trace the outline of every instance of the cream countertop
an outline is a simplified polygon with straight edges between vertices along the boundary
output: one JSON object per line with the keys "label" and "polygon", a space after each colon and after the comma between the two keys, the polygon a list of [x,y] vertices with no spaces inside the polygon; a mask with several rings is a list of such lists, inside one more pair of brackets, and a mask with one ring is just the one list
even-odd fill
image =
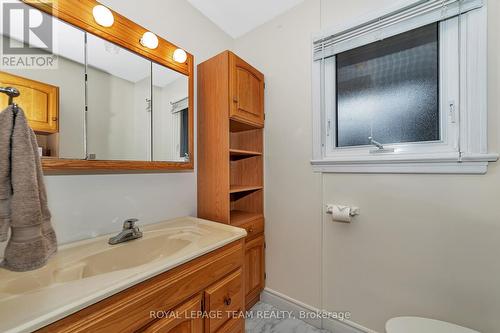
{"label": "cream countertop", "polygon": [[35,271],[19,273],[0,269],[0,331],[8,333],[33,331],[141,282],[246,236],[246,230],[192,217],[184,217],[140,227],[144,234],[143,238],[112,246],[107,243],[109,237],[115,234],[77,242],[61,246],[58,252],[45,267]]}

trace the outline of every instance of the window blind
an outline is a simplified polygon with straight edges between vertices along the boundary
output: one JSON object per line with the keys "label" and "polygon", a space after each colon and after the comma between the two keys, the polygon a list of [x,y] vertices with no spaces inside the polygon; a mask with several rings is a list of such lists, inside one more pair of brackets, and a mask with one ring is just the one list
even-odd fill
{"label": "window blind", "polygon": [[421,0],[415,2],[400,9],[344,30],[317,38],[313,43],[313,54],[314,60],[318,60],[361,46],[396,35],[422,26],[444,20],[483,6],[484,0]]}
{"label": "window blind", "polygon": [[174,102],[170,102],[170,103],[172,107],[172,113],[176,113],[188,108],[189,106],[188,101],[188,97],[186,97],[184,98]]}

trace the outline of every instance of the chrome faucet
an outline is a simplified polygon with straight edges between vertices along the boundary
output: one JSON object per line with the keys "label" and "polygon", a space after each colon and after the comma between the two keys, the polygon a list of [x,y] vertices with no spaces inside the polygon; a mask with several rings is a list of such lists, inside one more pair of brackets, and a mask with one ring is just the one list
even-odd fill
{"label": "chrome faucet", "polygon": [[143,234],[140,230],[135,224],[139,220],[135,218],[131,218],[124,221],[122,230],[119,234],[115,236],[110,238],[108,242],[110,245],[114,245],[135,239],[142,238]]}

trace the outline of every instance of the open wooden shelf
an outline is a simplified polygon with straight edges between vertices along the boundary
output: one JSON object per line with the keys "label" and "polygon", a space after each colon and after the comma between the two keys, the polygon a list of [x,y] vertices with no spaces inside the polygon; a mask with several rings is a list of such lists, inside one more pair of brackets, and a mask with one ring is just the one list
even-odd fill
{"label": "open wooden shelf", "polygon": [[254,191],[263,189],[263,186],[244,185],[231,185],[230,188],[230,193],[237,193],[241,192]]}
{"label": "open wooden shelf", "polygon": [[248,212],[240,210],[231,210],[230,215],[230,224],[235,226],[239,226],[244,224],[250,221],[263,217],[263,213]]}
{"label": "open wooden shelf", "polygon": [[240,121],[235,119],[230,119],[230,132],[237,132],[253,130],[258,129],[263,127],[243,122]]}
{"label": "open wooden shelf", "polygon": [[233,160],[231,161],[247,158],[257,156],[262,156],[262,153],[260,152],[247,150],[237,149],[231,149],[229,150],[230,154],[230,160]]}

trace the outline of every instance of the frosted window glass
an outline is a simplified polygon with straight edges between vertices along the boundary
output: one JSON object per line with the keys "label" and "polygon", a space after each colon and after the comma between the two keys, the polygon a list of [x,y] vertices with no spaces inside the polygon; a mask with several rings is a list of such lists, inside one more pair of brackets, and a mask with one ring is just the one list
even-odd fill
{"label": "frosted window glass", "polygon": [[385,144],[393,143],[435,141],[440,140],[439,99],[439,73],[438,24],[435,23],[377,42],[341,53],[336,56],[337,132],[336,147],[368,145],[370,135],[375,140]]}

